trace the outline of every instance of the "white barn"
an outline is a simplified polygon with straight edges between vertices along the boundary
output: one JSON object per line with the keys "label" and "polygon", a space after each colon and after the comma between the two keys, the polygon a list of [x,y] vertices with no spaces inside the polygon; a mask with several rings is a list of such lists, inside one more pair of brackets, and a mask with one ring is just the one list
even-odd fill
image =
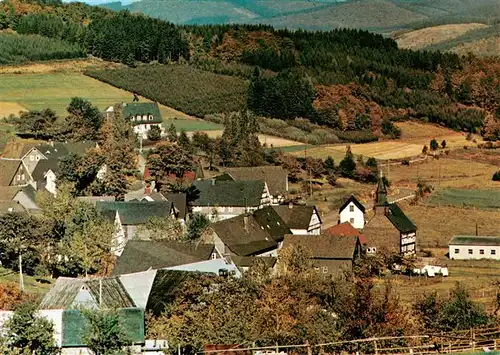
{"label": "white barn", "polygon": [[349,222],[354,228],[359,229],[363,229],[365,224],[365,207],[358,201],[354,195],[351,195],[349,199],[340,207],[339,212],[339,223]]}
{"label": "white barn", "polygon": [[457,260],[488,259],[500,260],[500,236],[454,236],[449,243],[449,258]]}

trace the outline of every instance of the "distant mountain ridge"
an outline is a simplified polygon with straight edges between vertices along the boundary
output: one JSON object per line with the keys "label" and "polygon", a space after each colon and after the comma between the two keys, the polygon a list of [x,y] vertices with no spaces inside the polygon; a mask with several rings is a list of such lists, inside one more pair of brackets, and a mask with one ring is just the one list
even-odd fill
{"label": "distant mountain ridge", "polygon": [[326,0],[320,1],[298,0],[140,0],[126,5],[116,2],[99,5],[116,10],[127,9],[133,12],[142,13],[178,24],[214,24],[237,23],[266,24],[278,28],[318,30],[327,30],[340,27],[359,28],[381,33],[387,33],[397,30],[424,27],[442,24],[476,22],[490,24],[500,22],[500,8],[498,0],[350,0],[342,1]]}

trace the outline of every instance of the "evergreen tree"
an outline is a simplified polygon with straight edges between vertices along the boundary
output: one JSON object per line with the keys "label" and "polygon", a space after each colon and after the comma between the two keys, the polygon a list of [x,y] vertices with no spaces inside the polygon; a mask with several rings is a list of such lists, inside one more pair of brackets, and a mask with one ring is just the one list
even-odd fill
{"label": "evergreen tree", "polygon": [[153,141],[157,141],[161,139],[161,130],[158,126],[154,126],[147,132],[147,136],[148,140]]}
{"label": "evergreen tree", "polygon": [[343,159],[339,164],[338,170],[341,175],[342,176],[348,178],[353,178],[355,173],[356,167],[356,163],[354,160],[353,155],[350,149],[350,147],[348,147],[346,151],[345,157]]}
{"label": "evergreen tree", "polygon": [[325,159],[324,164],[324,169],[328,171],[326,172],[333,172],[335,168],[334,163],[334,159],[330,156],[329,156]]}
{"label": "evergreen tree", "polygon": [[430,142],[430,149],[433,151],[437,150],[439,147],[439,145],[436,139],[432,139]]}
{"label": "evergreen tree", "polygon": [[167,135],[167,139],[171,142],[176,142],[178,138],[177,133],[176,127],[172,124],[169,127]]}

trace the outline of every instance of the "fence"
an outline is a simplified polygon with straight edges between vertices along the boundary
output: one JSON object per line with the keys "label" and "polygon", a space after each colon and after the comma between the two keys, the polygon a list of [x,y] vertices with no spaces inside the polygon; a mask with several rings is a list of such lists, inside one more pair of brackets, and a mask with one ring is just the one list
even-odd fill
{"label": "fence", "polygon": [[316,344],[281,345],[262,347],[255,346],[244,348],[235,345],[232,349],[202,351],[198,354],[219,355],[229,353],[239,355],[258,352],[263,353],[271,353],[275,355],[281,351],[292,353],[323,354],[374,354],[379,355],[388,354],[392,355],[413,354],[445,354],[482,352],[486,350],[493,351],[500,349],[500,328],[480,328],[463,331],[445,332],[432,334],[392,337],[380,337]]}

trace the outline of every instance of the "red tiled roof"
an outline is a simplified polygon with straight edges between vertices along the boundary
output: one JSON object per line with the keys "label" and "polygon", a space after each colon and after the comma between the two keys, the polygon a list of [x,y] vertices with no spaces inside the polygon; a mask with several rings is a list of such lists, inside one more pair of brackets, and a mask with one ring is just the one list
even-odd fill
{"label": "red tiled roof", "polygon": [[333,236],[355,236],[359,237],[361,244],[365,244],[368,242],[367,241],[364,235],[355,228],[348,222],[344,222],[331,227],[327,229],[326,230],[326,234]]}
{"label": "red tiled roof", "polygon": [[[183,179],[187,180],[192,182],[192,181],[196,180],[196,172],[194,171],[188,171],[184,173]],[[151,175],[148,168],[146,166],[144,173],[143,178],[146,182],[151,176]],[[170,174],[167,176],[167,180],[170,181],[174,181],[177,179],[176,178],[175,174]]]}

